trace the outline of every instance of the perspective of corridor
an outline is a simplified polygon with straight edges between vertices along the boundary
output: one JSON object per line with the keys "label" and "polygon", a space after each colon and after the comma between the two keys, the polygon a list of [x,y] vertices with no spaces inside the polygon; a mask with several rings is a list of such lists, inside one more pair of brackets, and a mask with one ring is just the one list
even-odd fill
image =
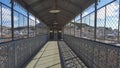
{"label": "perspective of corridor", "polygon": [[57,42],[58,41],[49,41],[48,44],[47,42],[45,46],[44,44],[44,46],[32,60],[26,67],[27,68],[40,68],[38,67],[45,68],[61,68],[60,60],[58,47]]}
{"label": "perspective of corridor", "polygon": [[120,0],[0,0],[0,68],[120,68]]}
{"label": "perspective of corridor", "polygon": [[[61,56],[63,56],[61,60],[64,61],[65,66],[63,67],[66,68],[71,68],[69,67],[76,68],[87,68],[80,59],[76,56],[72,50],[70,50],[70,48],[64,43],[66,42],[60,41],[56,42],[58,41],[51,41],[47,42],[44,46],[37,54],[31,61],[31,62],[26,65],[25,68],[61,68],[64,66],[61,67],[62,63],[61,65],[60,57],[59,50],[60,47],[61,51],[60,52],[61,52]],[[58,44],[59,46],[59,48],[58,49]]]}

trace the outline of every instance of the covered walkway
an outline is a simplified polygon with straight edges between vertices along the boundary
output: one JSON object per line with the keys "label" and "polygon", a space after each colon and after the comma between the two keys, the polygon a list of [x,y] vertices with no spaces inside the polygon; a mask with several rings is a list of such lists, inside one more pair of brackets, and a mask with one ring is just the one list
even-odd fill
{"label": "covered walkway", "polygon": [[120,68],[120,0],[10,0],[8,4],[7,2],[9,1],[5,0],[1,0],[0,3],[0,68]]}
{"label": "covered walkway", "polygon": [[37,55],[33,58],[32,59],[25,67],[26,68],[72,68],[70,67],[75,68],[87,68],[84,64],[75,54],[67,45],[68,44],[64,44],[66,43],[62,41],[48,41],[44,46],[37,54]]}
{"label": "covered walkway", "polygon": [[44,46],[37,54],[26,67],[27,68],[61,68],[60,57],[59,56],[59,52],[58,48],[57,41],[51,41],[47,42]]}

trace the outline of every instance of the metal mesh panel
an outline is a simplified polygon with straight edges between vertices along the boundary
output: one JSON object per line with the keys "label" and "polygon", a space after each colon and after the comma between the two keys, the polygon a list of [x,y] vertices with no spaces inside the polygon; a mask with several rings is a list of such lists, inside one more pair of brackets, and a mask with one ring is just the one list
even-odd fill
{"label": "metal mesh panel", "polygon": [[[118,46],[116,46],[108,44],[97,42],[81,38],[74,37],[69,35],[64,35],[64,39],[65,41],[69,46],[86,65],[90,68],[119,68],[120,66],[119,67],[120,62],[119,62],[120,60],[119,59],[120,55],[119,50],[120,52],[120,47]],[[71,42],[74,41],[76,42]]]}
{"label": "metal mesh panel", "polygon": [[[0,42],[2,42],[14,40],[21,39],[25,38],[34,37],[37,35],[44,34],[48,34],[48,32],[47,32],[49,28],[44,24],[44,26],[42,22],[40,23],[41,22],[37,19],[35,19],[35,17],[28,12],[27,12],[22,8],[21,10],[20,7],[19,8],[17,3],[14,4],[13,16],[14,14],[13,19],[15,20],[13,20],[14,22],[12,26],[12,18],[11,11],[12,13],[11,7],[8,6],[0,2],[0,26],[1,24],[0,31],[0,39],[1,37]],[[20,10],[21,12],[15,10],[17,7],[17,10]],[[28,13],[28,17],[27,15],[26,13]],[[13,31],[13,35],[12,33]],[[21,13],[22,12],[24,13]]]}
{"label": "metal mesh panel", "polygon": [[[2,43],[0,47],[0,68],[21,68],[22,65],[35,53],[40,49],[47,40],[47,35],[42,35],[40,36],[39,36],[32,38],[21,40],[14,41],[12,42]],[[34,48],[33,46],[34,44]]]}
{"label": "metal mesh panel", "polygon": [[14,11],[14,39],[27,38],[28,29],[27,24],[27,17],[16,11]]}
{"label": "metal mesh panel", "polygon": [[31,19],[29,19],[29,37],[34,37],[35,35],[35,21]]}
{"label": "metal mesh panel", "polygon": [[118,6],[117,2],[114,2],[110,4],[106,6],[105,6],[102,8],[98,10],[97,15],[98,15],[97,20],[97,40],[107,43],[116,43],[117,42],[118,34],[118,17],[119,11],[118,10],[119,6]]}
{"label": "metal mesh panel", "polygon": [[2,11],[0,12],[1,18],[0,20],[1,24],[1,28],[0,26],[1,32],[1,38],[0,42],[9,41],[11,40],[11,9],[10,8],[6,6],[1,4],[0,8],[1,6],[0,10]]}
{"label": "metal mesh panel", "polygon": [[[119,1],[109,1],[109,3],[101,7],[100,7],[99,2],[98,3],[98,8],[99,6],[100,8],[97,9],[97,19],[96,17],[97,23],[96,27],[97,26],[95,29],[95,22],[94,24],[95,18],[95,11],[94,11],[90,13],[87,13],[92,10],[93,10],[93,8],[94,5],[93,5],[89,7],[93,7],[92,8],[86,9],[90,11],[86,12],[84,12],[82,16],[82,18],[78,19],[76,20],[78,21],[74,21],[76,22],[71,25],[73,25],[73,29],[72,27],[70,28],[72,32],[71,31],[71,35],[73,35],[74,37],[74,33],[75,31],[75,35],[76,37],[80,37],[89,39],[103,42],[108,43],[119,43],[119,34],[120,36],[119,29],[120,31],[119,25],[120,27],[119,20]],[[69,31],[68,24],[67,25],[67,26],[63,27],[68,30],[66,31]],[[102,0],[101,2],[100,0],[100,4],[104,1],[105,0]],[[97,36],[95,40],[94,37],[94,36]],[[82,22],[77,22],[81,20],[82,20]],[[67,32],[68,34],[70,33],[68,32]],[[74,26],[75,23],[75,28]],[[76,28],[79,27],[78,29]],[[96,28],[96,32],[95,30]],[[88,15],[85,15],[86,14]]]}

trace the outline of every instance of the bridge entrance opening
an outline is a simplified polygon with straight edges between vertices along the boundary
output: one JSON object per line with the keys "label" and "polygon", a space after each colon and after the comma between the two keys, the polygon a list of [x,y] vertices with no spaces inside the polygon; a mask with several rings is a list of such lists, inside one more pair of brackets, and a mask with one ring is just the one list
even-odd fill
{"label": "bridge entrance opening", "polygon": [[50,30],[50,40],[61,40],[62,38],[62,31],[60,30],[52,29],[54,30]]}

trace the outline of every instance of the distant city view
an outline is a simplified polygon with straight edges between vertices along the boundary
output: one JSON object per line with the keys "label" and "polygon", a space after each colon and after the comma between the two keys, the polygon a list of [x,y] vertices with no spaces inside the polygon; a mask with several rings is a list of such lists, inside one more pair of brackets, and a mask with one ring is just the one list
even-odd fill
{"label": "distant city view", "polygon": [[[70,24],[68,25],[67,26],[65,30],[64,28],[64,33],[71,35],[78,37],[82,36],[83,38],[90,39],[94,39],[94,27],[86,24],[84,22],[83,24],[79,23],[75,23],[75,27],[73,21],[70,26]],[[116,43],[118,39],[118,29],[113,29],[109,27],[97,27],[96,30],[97,37],[97,41],[99,41],[109,43]],[[81,28],[82,29],[82,33],[79,32],[81,32]],[[81,27],[82,24],[82,28]],[[74,31],[75,29],[75,33]]]}

